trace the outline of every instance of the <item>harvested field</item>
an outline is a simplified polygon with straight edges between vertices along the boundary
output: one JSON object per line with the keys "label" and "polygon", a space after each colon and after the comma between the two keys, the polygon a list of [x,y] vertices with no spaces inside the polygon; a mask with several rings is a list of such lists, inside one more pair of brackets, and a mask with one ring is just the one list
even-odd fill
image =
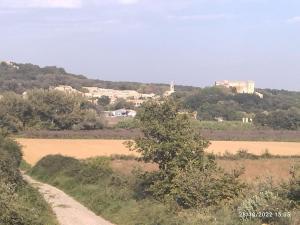
{"label": "harvested field", "polygon": [[[282,181],[288,181],[291,177],[290,170],[295,164],[300,163],[300,158],[290,158],[288,159],[271,159],[249,160],[217,160],[218,165],[224,169],[225,171],[230,172],[236,169],[245,168],[244,172],[241,176],[241,179],[247,183],[264,182],[272,180],[275,183],[279,183]],[[116,171],[123,174],[128,175],[136,168],[141,168],[146,171],[153,171],[158,170],[158,166],[154,164],[140,162],[133,160],[112,160],[112,168]]]}
{"label": "harvested field", "polygon": [[47,155],[60,154],[62,155],[74,157],[79,159],[83,159],[91,157],[102,156],[108,156],[116,154],[123,155],[135,155],[136,153],[129,151],[124,145],[124,140],[92,140],[86,139],[82,140],[76,139],[16,139],[23,147],[24,160],[33,165],[43,157]]}
{"label": "harvested field", "polygon": [[267,149],[272,155],[289,156],[296,155],[300,155],[300,142],[268,142],[234,141],[212,141],[211,145],[208,149],[209,152],[212,152],[216,154],[223,154],[226,150],[230,153],[235,153],[239,150],[244,149],[242,150],[247,150],[248,152],[253,154],[260,155],[266,151]]}
{"label": "harvested field", "polygon": [[218,160],[218,164],[227,171],[229,172],[236,169],[243,167],[245,170],[241,177],[245,182],[251,183],[255,182],[271,180],[275,183],[278,183],[282,181],[288,181],[291,177],[290,171],[292,167],[296,164],[300,163],[300,159],[295,158],[293,159],[271,159],[249,160]]}
{"label": "harvested field", "polygon": [[[75,157],[76,158],[81,159],[98,156],[108,156],[117,154],[122,155],[137,155],[137,153],[129,151],[123,144],[125,140],[107,140],[73,139],[16,139],[23,147],[24,158],[29,164],[34,164],[43,157],[50,154],[58,154]],[[208,152],[221,153],[221,154],[226,151],[233,153],[241,149],[247,149],[251,153],[259,155],[267,149],[271,154],[284,156],[295,155],[300,155],[300,143],[292,142],[248,142],[236,141],[238,142],[230,141],[213,141],[211,146],[209,147]]]}

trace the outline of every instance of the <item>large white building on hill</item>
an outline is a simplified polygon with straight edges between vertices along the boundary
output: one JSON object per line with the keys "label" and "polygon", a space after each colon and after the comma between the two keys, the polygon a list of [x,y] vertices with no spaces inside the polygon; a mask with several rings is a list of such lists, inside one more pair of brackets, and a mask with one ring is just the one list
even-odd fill
{"label": "large white building on hill", "polygon": [[215,86],[221,86],[232,89],[235,93],[242,94],[253,94],[258,96],[261,98],[263,98],[263,94],[260,93],[255,91],[255,82],[253,81],[232,81],[225,80],[221,81],[217,81],[215,82]]}
{"label": "large white building on hill", "polygon": [[244,93],[249,94],[254,94],[255,92],[255,82],[253,81],[231,81],[226,80],[222,81],[217,81],[215,82],[215,86],[223,86],[225,87],[234,89],[235,92],[240,94]]}

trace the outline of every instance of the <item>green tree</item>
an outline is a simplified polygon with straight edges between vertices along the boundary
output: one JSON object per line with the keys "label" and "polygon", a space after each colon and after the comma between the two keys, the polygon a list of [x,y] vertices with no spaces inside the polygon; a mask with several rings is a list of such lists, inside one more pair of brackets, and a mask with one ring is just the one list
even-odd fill
{"label": "green tree", "polygon": [[[146,102],[138,113],[137,118],[143,136],[138,138],[133,142],[127,142],[130,149],[138,151],[141,155],[142,160],[146,162],[150,162],[158,164],[159,168],[159,172],[147,173],[142,175],[142,179],[140,185],[145,192],[153,195],[159,199],[163,198],[167,199],[171,198],[177,202],[180,206],[187,207],[195,207],[205,205],[213,204],[222,199],[230,199],[239,194],[243,186],[237,181],[238,173],[229,177],[224,171],[217,167],[214,157],[207,155],[203,150],[209,146],[209,142],[203,138],[192,126],[189,117],[186,115],[178,113],[178,106],[175,101],[169,99],[162,103],[154,101]],[[205,201],[208,191],[212,194],[208,195],[213,199]],[[191,184],[190,189],[183,184]],[[229,190],[227,187],[233,185]],[[213,191],[208,189],[214,187]]]}
{"label": "green tree", "polygon": [[33,109],[29,101],[21,96],[14,93],[6,93],[0,100],[0,106],[1,104],[0,113],[0,128],[5,128],[9,131],[12,132],[16,132],[21,130],[25,130],[30,124],[32,121],[34,116],[33,113]]}
{"label": "green tree", "polygon": [[115,110],[121,109],[123,108],[130,109],[134,109],[134,104],[131,102],[129,102],[122,98],[118,98],[120,99],[117,99],[115,103],[112,105],[112,109]]}
{"label": "green tree", "polygon": [[110,104],[111,100],[108,96],[102,96],[99,98],[98,99],[97,103],[102,106],[106,106]]}

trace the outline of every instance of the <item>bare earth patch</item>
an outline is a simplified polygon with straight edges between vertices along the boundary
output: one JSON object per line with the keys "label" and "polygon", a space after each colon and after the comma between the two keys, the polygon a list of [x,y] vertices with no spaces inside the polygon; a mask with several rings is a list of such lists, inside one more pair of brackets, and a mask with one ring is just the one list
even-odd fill
{"label": "bare earth patch", "polygon": [[[99,156],[107,156],[119,154],[120,155],[138,155],[138,153],[129,151],[124,145],[124,140],[111,140],[95,139],[91,140],[87,139],[22,139],[16,139],[23,147],[24,159],[29,163],[33,165],[44,156],[52,154],[59,154],[74,157],[80,159]],[[267,149],[271,154],[284,156],[295,155],[300,155],[300,142],[258,142],[236,141],[213,141],[207,151],[217,153],[215,154],[227,152],[234,153],[241,149],[247,149],[251,153],[259,155]]]}

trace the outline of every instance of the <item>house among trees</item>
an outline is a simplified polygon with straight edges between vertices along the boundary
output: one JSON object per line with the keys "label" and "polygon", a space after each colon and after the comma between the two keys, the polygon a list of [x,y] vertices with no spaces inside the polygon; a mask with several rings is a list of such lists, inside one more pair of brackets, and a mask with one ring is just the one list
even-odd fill
{"label": "house among trees", "polygon": [[135,110],[124,109],[123,107],[123,109],[119,109],[114,111],[106,111],[104,112],[106,117],[135,117],[137,113]]}

